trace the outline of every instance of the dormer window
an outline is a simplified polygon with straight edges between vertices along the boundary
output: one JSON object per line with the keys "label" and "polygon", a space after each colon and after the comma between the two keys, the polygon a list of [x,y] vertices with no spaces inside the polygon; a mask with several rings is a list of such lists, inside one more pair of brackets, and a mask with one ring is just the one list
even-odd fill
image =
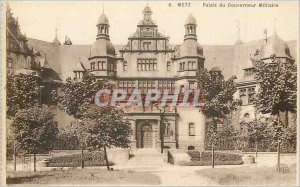
{"label": "dormer window", "polygon": [[74,74],[75,72],[75,79],[81,79],[83,74],[83,73],[79,71],[75,71]]}

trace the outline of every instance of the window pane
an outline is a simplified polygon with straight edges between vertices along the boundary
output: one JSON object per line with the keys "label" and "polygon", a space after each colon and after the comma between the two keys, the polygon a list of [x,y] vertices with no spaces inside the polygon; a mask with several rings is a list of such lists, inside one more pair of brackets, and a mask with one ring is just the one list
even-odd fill
{"label": "window pane", "polygon": [[195,136],[195,127],[194,123],[189,123],[189,136]]}

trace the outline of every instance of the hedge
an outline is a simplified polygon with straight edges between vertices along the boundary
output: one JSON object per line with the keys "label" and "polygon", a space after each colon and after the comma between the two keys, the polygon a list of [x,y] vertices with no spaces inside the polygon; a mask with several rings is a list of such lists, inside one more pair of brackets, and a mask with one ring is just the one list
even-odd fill
{"label": "hedge", "polygon": [[[81,155],[80,153],[78,154],[67,155],[61,156],[53,157],[49,159],[49,167],[80,167],[81,165]],[[103,151],[94,151],[96,152],[92,152],[84,153],[84,165],[87,166],[91,167],[92,166],[106,166],[106,164]],[[114,165],[114,163],[109,161],[109,165]]]}
{"label": "hedge", "polygon": [[[210,152],[205,152],[205,151],[200,154],[200,152],[196,150],[192,150],[194,151],[188,151],[188,153],[190,157],[190,161],[181,161],[177,164],[184,166],[202,166],[211,165],[212,163],[211,161],[212,157],[212,153]],[[238,165],[243,164],[242,157],[242,155],[234,153],[215,152],[214,156],[215,160],[215,165]]]}
{"label": "hedge", "polygon": [[[215,161],[242,161],[242,156],[241,154],[231,153],[215,152],[214,155]],[[212,156],[212,152],[203,152],[201,155],[201,161],[208,162],[206,161],[211,161]]]}

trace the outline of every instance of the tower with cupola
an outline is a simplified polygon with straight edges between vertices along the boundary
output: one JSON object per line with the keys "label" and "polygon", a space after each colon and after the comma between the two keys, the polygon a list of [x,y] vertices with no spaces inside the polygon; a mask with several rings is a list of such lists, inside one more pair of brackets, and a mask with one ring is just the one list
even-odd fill
{"label": "tower with cupola", "polygon": [[188,18],[186,20],[184,25],[185,31],[184,40],[183,42],[177,50],[174,58],[176,62],[177,70],[177,75],[179,78],[178,84],[180,84],[180,87],[184,87],[192,89],[196,87],[196,71],[199,69],[204,67],[204,61],[205,59],[203,55],[203,47],[198,43],[197,38],[197,24],[196,19],[191,13]]}
{"label": "tower with cupola", "polygon": [[[197,24],[196,19],[192,14],[189,15],[184,24],[185,31],[183,43],[175,50],[174,61],[176,65],[176,75],[177,79],[176,83],[176,87],[180,89],[186,89],[193,90],[197,88],[197,83],[196,74],[197,70],[204,67],[203,47],[198,43],[197,38]],[[179,126],[178,127],[178,132],[180,132],[178,136],[178,148],[189,149],[195,148],[199,150],[204,150],[205,124],[205,119],[204,115],[200,112],[195,107],[187,108],[181,106],[177,106],[177,111],[179,116],[181,116],[178,121]]]}
{"label": "tower with cupola", "polygon": [[115,77],[116,75],[116,56],[115,49],[114,45],[110,42],[109,31],[109,22],[107,17],[103,12],[98,19],[97,25],[97,30],[96,41],[92,44],[90,52],[90,57],[88,58],[90,63],[89,71],[98,78],[111,77]]}

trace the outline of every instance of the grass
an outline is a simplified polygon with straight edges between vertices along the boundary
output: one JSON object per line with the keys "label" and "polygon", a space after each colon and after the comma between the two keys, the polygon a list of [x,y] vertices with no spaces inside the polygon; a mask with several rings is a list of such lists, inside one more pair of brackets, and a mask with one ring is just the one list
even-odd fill
{"label": "grass", "polygon": [[156,185],[160,184],[160,180],[158,176],[155,175],[148,172],[121,171],[108,171],[104,169],[83,169],[85,170],[77,169],[72,170],[47,171],[29,172],[7,172],[7,184],[66,184],[70,185],[75,184],[82,184],[86,185],[90,184],[113,185],[124,185],[128,184],[143,185]]}
{"label": "grass", "polygon": [[276,167],[254,167],[244,166],[232,168],[213,168],[202,170],[197,171],[197,173],[214,181],[222,185],[246,185],[250,186],[254,185],[271,186],[296,186],[296,165],[289,166],[290,172],[286,173],[280,173],[276,172]]}

